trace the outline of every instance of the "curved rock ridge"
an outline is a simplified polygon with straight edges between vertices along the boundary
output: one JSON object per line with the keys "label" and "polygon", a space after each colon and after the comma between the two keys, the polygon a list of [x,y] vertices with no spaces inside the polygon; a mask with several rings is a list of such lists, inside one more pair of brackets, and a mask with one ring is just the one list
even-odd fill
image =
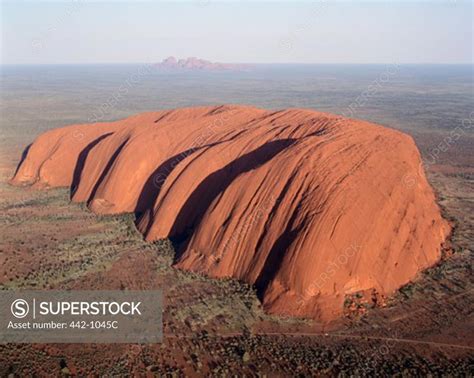
{"label": "curved rock ridge", "polygon": [[256,285],[265,309],[272,313],[294,316],[308,316],[325,321],[341,316],[345,297],[360,292],[375,292],[379,295],[387,295],[414,278],[418,272],[439,261],[443,244],[450,232],[450,226],[441,216],[433,193],[421,168],[421,158],[412,138],[400,132],[370,123],[304,109],[269,111],[247,106],[224,105],[216,107],[197,107],[140,114],[117,122],[70,126],[50,131],[42,135],[31,145],[11,182],[17,185],[54,186],[71,186],[72,201],[86,202],[92,211],[102,214],[133,212],[137,214],[137,227],[149,241],[169,237],[179,245],[175,263],[177,267],[203,273],[213,277],[234,277]]}

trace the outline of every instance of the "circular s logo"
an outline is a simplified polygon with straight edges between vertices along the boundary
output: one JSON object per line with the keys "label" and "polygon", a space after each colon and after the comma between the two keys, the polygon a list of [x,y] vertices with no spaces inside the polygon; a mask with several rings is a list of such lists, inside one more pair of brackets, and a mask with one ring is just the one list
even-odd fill
{"label": "circular s logo", "polygon": [[29,306],[26,300],[22,299],[17,299],[12,303],[11,307],[11,311],[13,315],[17,318],[23,318],[28,314],[29,310]]}

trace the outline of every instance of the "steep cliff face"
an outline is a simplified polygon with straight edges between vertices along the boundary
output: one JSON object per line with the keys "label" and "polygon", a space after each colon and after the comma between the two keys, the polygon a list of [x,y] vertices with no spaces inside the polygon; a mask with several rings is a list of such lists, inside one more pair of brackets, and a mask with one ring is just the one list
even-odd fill
{"label": "steep cliff face", "polygon": [[388,294],[415,277],[417,272],[439,261],[442,244],[450,231],[448,223],[442,219],[432,191],[420,167],[421,160],[413,140],[405,134],[369,123],[303,109],[292,109],[273,112],[251,107],[221,106],[190,108],[142,114],[118,122],[66,127],[45,133],[32,144],[11,183],[71,187],[73,201],[86,201],[93,212],[104,214],[131,212],[137,213],[137,227],[149,241],[169,237],[179,243],[176,259],[177,267],[217,277],[231,276],[256,284],[266,309],[272,313],[314,317],[325,321],[341,315],[345,296],[363,290],[375,289],[380,294]]}

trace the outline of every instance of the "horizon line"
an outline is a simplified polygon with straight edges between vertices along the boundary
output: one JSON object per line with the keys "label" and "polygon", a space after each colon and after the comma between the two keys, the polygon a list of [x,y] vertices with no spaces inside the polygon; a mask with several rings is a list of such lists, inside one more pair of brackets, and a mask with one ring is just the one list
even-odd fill
{"label": "horizon line", "polygon": [[[223,64],[246,65],[322,65],[395,65],[393,64],[402,65],[474,65],[474,62],[398,62],[394,61],[384,62],[260,62],[256,63],[250,62],[230,62],[212,61],[212,63]],[[157,64],[162,63],[162,60],[158,61],[150,62],[142,62],[138,61],[134,62],[52,62],[30,63],[6,63],[0,62],[0,66],[35,66],[58,65],[120,65]]]}

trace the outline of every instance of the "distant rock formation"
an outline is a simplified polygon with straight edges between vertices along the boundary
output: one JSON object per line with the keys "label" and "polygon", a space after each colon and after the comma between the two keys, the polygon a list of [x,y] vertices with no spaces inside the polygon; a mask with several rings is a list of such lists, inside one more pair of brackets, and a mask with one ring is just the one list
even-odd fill
{"label": "distant rock formation", "polygon": [[186,59],[181,59],[177,60],[175,57],[171,56],[162,61],[162,62],[156,65],[157,68],[173,70],[205,70],[214,71],[225,70],[240,70],[245,68],[247,66],[238,64],[220,63],[215,63],[202,59],[194,57],[190,57]]}
{"label": "distant rock formation", "polygon": [[450,226],[441,216],[432,191],[421,168],[420,155],[412,138],[400,132],[366,122],[303,109],[269,111],[251,107],[226,105],[215,107],[196,107],[140,114],[115,122],[77,125],[52,130],[38,137],[28,150],[11,183],[18,185],[53,186],[71,186],[72,201],[85,202],[94,213],[105,214],[132,212],[137,213],[137,227],[149,241],[169,237],[179,244],[176,257],[176,267],[203,273],[212,277],[234,277],[256,285],[265,309],[272,313],[294,316],[307,316],[325,321],[341,316],[345,297],[368,291],[386,296],[414,278],[418,272],[436,263],[440,258],[443,243],[450,232]]}

